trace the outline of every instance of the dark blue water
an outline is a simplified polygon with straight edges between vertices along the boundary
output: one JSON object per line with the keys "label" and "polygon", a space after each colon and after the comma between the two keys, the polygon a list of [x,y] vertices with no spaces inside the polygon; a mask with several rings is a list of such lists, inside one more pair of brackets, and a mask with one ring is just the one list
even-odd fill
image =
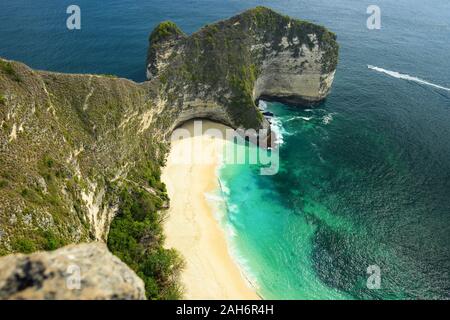
{"label": "dark blue water", "polygon": [[[113,74],[139,81],[144,81],[148,34],[159,21],[171,19],[189,34],[202,26],[259,4],[269,6],[283,13],[325,25],[336,33],[341,46],[341,57],[332,93],[327,100],[315,110],[301,110],[277,104],[268,105],[279,117],[285,131],[281,154],[281,172],[273,177],[261,177],[253,167],[224,168],[221,175],[231,190],[228,199],[233,209],[227,220],[235,229],[234,241],[237,252],[256,279],[262,295],[269,298],[388,298],[450,298],[450,92],[415,81],[409,81],[368,69],[370,65],[416,77],[450,89],[450,2],[430,0],[425,3],[415,0],[375,1],[381,7],[382,30],[366,29],[366,10],[374,1],[341,0],[337,3],[323,0],[311,1],[216,1],[76,1],[82,12],[82,28],[79,32],[66,30],[66,8],[72,1],[29,1],[17,0],[0,3],[0,56],[25,62],[35,68],[66,72]],[[368,265],[379,265],[382,277],[381,290],[369,290],[366,286]]]}

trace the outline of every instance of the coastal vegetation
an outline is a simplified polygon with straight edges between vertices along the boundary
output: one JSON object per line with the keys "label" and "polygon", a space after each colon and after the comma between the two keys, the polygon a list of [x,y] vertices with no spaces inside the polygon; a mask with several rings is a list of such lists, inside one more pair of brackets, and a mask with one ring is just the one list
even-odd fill
{"label": "coastal vegetation", "polygon": [[148,299],[156,300],[179,299],[182,295],[182,290],[178,282],[178,277],[183,265],[183,261],[177,252],[172,249],[163,248],[164,238],[162,224],[164,215],[157,210],[162,210],[162,201],[158,198],[152,196],[147,192],[128,186],[121,191],[121,202],[119,212],[111,224],[108,242],[109,249],[132,269],[143,279]]}
{"label": "coastal vegetation", "polygon": [[167,207],[168,199],[165,186],[160,179],[160,168],[152,162],[148,162],[144,169],[136,173],[141,175],[144,180],[143,184],[146,188],[130,183],[126,183],[122,185],[120,193],[120,203],[118,212],[111,225],[107,242],[110,250],[123,261],[143,279],[145,287],[147,298],[154,300],[170,300],[182,298],[182,289],[178,280],[179,276],[184,264],[183,260],[175,250],[164,248],[163,224],[165,215],[164,207]]}
{"label": "coastal vegetation", "polygon": [[178,26],[174,23],[170,21],[165,21],[158,24],[158,25],[153,31],[150,35],[149,39],[150,43],[155,43],[164,39],[170,36],[183,35],[185,35],[184,34]]}
{"label": "coastal vegetation", "polygon": [[21,79],[17,74],[14,69],[11,63],[3,60],[0,60],[0,70],[10,77],[14,80],[18,82],[22,81],[21,80]]}

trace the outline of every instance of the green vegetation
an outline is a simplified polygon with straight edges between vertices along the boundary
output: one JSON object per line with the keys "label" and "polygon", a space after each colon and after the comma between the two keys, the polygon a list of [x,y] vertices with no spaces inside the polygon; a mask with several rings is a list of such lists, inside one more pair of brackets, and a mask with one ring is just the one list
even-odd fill
{"label": "green vegetation", "polygon": [[[0,217],[0,229],[6,236],[0,239],[0,255],[13,252],[29,253],[38,250],[54,250],[68,243],[83,242],[95,239],[82,192],[87,192],[99,201],[102,210],[118,205],[117,214],[110,226],[107,242],[109,249],[132,268],[144,281],[148,299],[174,299],[182,297],[178,277],[184,263],[175,250],[165,250],[162,223],[168,199],[165,187],[160,178],[160,168],[168,148],[165,140],[186,99],[203,97],[207,105],[223,105],[235,126],[258,129],[263,119],[253,100],[253,90],[266,54],[279,54],[276,47],[283,37],[299,37],[299,46],[312,44],[307,33],[316,33],[322,46],[329,49],[323,57],[325,69],[332,69],[337,62],[337,47],[335,35],[313,24],[281,16],[266,8],[260,7],[228,20],[209,25],[187,38],[173,22],[160,23],[151,34],[148,61],[154,62],[165,53],[167,40],[176,47],[167,58],[167,68],[159,70],[154,63],[151,71],[157,80],[139,84],[112,76],[71,75],[34,71],[22,64],[0,60],[0,106],[8,104],[9,95],[15,96],[14,118],[1,123],[6,134],[15,125],[25,123],[24,129],[14,143],[8,143],[9,136],[5,134],[0,142],[9,147],[0,156],[0,211],[5,214]],[[143,131],[143,114],[156,109],[157,101],[166,105],[158,109],[149,127]],[[260,49],[259,41],[273,43],[273,47]],[[293,23],[288,33],[286,23]],[[293,54],[302,55],[299,48]],[[30,114],[30,107],[36,112]]]}
{"label": "green vegetation", "polygon": [[173,35],[182,35],[184,34],[179,28],[176,24],[170,21],[164,21],[159,24],[150,35],[150,42],[153,43],[159,42],[161,40]]}
{"label": "green vegetation", "polygon": [[21,78],[20,77],[16,72],[11,63],[0,59],[0,70],[3,72],[7,75],[11,77],[14,81],[21,82]]}
{"label": "green vegetation", "polygon": [[7,62],[3,60],[0,60],[0,70],[1,70],[8,75],[15,75],[15,71],[10,62]]}
{"label": "green vegetation", "polygon": [[50,156],[46,155],[44,158],[44,162],[45,164],[48,168],[52,168],[54,165],[54,161]]}
{"label": "green vegetation", "polygon": [[282,18],[285,20],[290,20],[290,18],[286,16],[283,16],[273,11],[268,8],[261,6],[259,6],[246,12],[243,14],[249,16],[255,20],[258,27],[263,28],[270,29],[278,27],[279,19]]}
{"label": "green vegetation", "polygon": [[[111,225],[107,242],[109,249],[132,269],[144,280],[147,298],[153,300],[171,300],[181,298],[182,292],[178,279],[184,264],[183,260],[175,250],[163,248],[165,239],[162,225],[165,215],[165,210],[169,201],[165,186],[160,180],[161,171],[160,167],[164,165],[164,154],[165,146],[153,141],[149,151],[150,160],[144,161],[139,164],[131,171],[127,180],[123,182],[118,190],[119,196],[119,207],[118,212]],[[135,184],[131,181],[141,181]]]}
{"label": "green vegetation", "polygon": [[57,216],[59,216],[65,212],[63,201],[60,194],[61,187],[60,186],[60,180],[64,178],[64,169],[62,165],[56,162],[53,158],[46,154],[38,165],[38,171],[40,176],[44,178],[47,190],[45,192],[39,185],[32,188],[28,187],[22,189],[21,195],[29,201],[35,204],[47,206],[49,210]]}
{"label": "green vegetation", "polygon": [[233,98],[231,99],[229,111],[232,117],[237,121],[241,121],[251,128],[258,128],[262,120],[261,113],[257,111],[254,104],[252,91],[259,72],[257,67],[254,63],[248,66],[242,65],[230,78],[230,84],[233,94]]}
{"label": "green vegetation", "polygon": [[4,188],[4,187],[8,186],[8,181],[3,179],[1,179],[0,182],[0,188]]}
{"label": "green vegetation", "polygon": [[326,31],[320,34],[320,40],[323,47],[327,48],[327,49],[322,57],[322,61],[323,65],[322,70],[324,73],[328,73],[336,69],[338,63],[339,55],[339,45],[336,41],[336,35],[330,31],[326,30]]}
{"label": "green vegetation", "polygon": [[66,245],[67,243],[60,237],[56,235],[53,231],[49,230],[48,230],[41,233],[41,241],[42,245],[45,250],[55,250]]}
{"label": "green vegetation", "polygon": [[14,251],[26,254],[31,253],[37,250],[34,241],[28,238],[19,238],[12,243],[12,246]]}
{"label": "green vegetation", "polygon": [[[144,280],[147,298],[153,300],[169,300],[181,298],[182,291],[178,281],[178,276],[183,266],[183,261],[175,250],[163,248],[164,238],[162,226],[163,216],[158,210],[162,209],[164,200],[159,197],[137,187],[128,186],[122,188],[119,212],[111,224],[108,240],[108,246],[111,251],[135,271]],[[166,194],[162,190],[161,195]]]}
{"label": "green vegetation", "polygon": [[[16,231],[12,233],[11,246],[11,251],[16,252],[29,253],[39,250],[54,250],[72,242],[71,238],[60,227],[69,223],[66,222],[69,212],[66,206],[65,199],[60,195],[61,188],[60,183],[64,178],[62,165],[47,154],[39,162],[37,166],[39,174],[43,178],[41,183],[29,183],[23,186],[21,189],[5,188],[10,185],[14,185],[8,174],[2,174],[3,178],[0,181],[0,190],[2,190],[19,195],[26,204],[25,208],[17,213],[17,222],[11,225]],[[41,223],[49,219],[47,215],[51,215],[51,224],[46,225]],[[10,196],[12,195],[4,192],[3,197]],[[69,192],[73,190],[67,189]]]}
{"label": "green vegetation", "polygon": [[[170,105],[182,105],[184,96],[173,94],[187,90],[192,97],[198,94],[225,107],[232,120],[232,126],[259,129],[263,120],[262,116],[254,102],[253,91],[265,59],[286,50],[283,43],[289,43],[293,58],[299,58],[303,55],[302,46],[306,46],[312,49],[316,43],[315,39],[309,35],[315,34],[320,47],[324,52],[322,56],[322,67],[324,74],[336,70],[338,55],[338,46],[335,40],[336,36],[325,28],[306,21],[291,18],[280,14],[268,8],[260,6],[227,20],[207,25],[191,36],[178,40],[179,47],[170,54],[175,56],[165,61],[166,68],[162,71],[156,69],[157,50],[165,52],[166,48],[150,42],[149,61],[154,63],[149,67],[154,75],[160,75],[161,90]],[[157,34],[166,34],[166,27],[162,23],[152,34],[151,39],[157,38]],[[270,45],[261,47],[261,43]]]}
{"label": "green vegetation", "polygon": [[45,230],[39,229],[30,237],[20,236],[15,238],[12,242],[12,249],[16,252],[27,254],[34,252],[38,250],[46,250],[48,251],[55,250],[68,244],[67,242],[60,237],[54,232],[50,230]]}
{"label": "green vegetation", "polygon": [[[280,43],[281,37],[285,35],[285,31],[279,26],[284,26],[290,24],[290,28],[287,34],[288,39],[291,43],[294,37],[298,39],[302,43],[306,44],[311,50],[314,45],[308,35],[311,34],[316,34],[321,47],[325,53],[322,61],[324,65],[323,70],[326,73],[336,69],[338,58],[338,45],[336,41],[336,35],[325,27],[298,19],[293,19],[288,16],[281,15],[270,9],[262,6],[260,6],[253,9],[249,10],[242,14],[242,18],[249,23],[254,23],[257,28],[261,28],[267,31],[265,34],[266,39],[270,39],[276,49],[278,43]],[[297,49],[294,53],[294,57],[298,57],[299,52]]]}
{"label": "green vegetation", "polygon": [[[156,60],[158,56],[158,51],[163,48],[166,40],[175,40],[179,38],[185,37],[185,34],[180,30],[176,24],[170,21],[165,21],[156,26],[149,38],[150,45],[147,57],[147,65],[151,64],[150,72],[155,75],[158,71],[156,67]],[[167,84],[163,81],[160,82],[164,85]]]}

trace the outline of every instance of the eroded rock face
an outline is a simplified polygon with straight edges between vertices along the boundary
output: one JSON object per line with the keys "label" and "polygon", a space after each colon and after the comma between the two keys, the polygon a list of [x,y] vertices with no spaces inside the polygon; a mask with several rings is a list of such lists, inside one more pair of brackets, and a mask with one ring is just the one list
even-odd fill
{"label": "eroded rock face", "polygon": [[147,79],[150,80],[157,76],[160,70],[165,68],[178,41],[187,37],[173,22],[167,21],[159,24],[158,28],[153,31],[149,38],[150,44],[147,59]]}
{"label": "eroded rock face", "polygon": [[40,252],[29,255],[20,254],[7,256],[0,259],[0,299],[81,299],[85,300],[98,299],[145,299],[144,282],[127,266],[109,252],[104,244],[93,243],[91,244],[71,245],[52,252]]}
{"label": "eroded rock face", "polygon": [[[206,26],[189,37],[185,35],[172,23],[164,22],[157,27],[151,35],[148,61],[149,79],[160,82],[161,93],[166,99],[169,112],[173,113],[178,122],[185,121],[190,113],[190,118],[196,118],[200,108],[202,114],[210,107],[209,115],[220,112],[209,117],[219,119],[229,126],[258,129],[267,126],[254,102],[261,98],[286,102],[296,104],[307,105],[321,101],[328,95],[333,81],[338,59],[338,46],[335,35],[323,27],[308,22],[290,18],[263,7],[257,7],[227,20]],[[223,116],[223,109],[228,116]]]}
{"label": "eroded rock face", "polygon": [[265,58],[262,65],[261,72],[256,81],[254,92],[254,99],[276,100],[288,103],[305,105],[323,100],[329,94],[334,78],[335,70],[327,68],[324,64],[325,55],[327,54],[319,42],[316,34],[312,33],[308,35],[312,45],[300,44],[298,37],[294,37],[290,42],[287,37],[283,37],[279,46],[285,49],[279,52],[273,51],[271,55]]}

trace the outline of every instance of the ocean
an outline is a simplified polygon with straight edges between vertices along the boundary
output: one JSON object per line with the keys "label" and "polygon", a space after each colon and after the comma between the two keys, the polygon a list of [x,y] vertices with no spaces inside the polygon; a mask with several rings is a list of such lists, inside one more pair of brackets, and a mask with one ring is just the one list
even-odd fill
{"label": "ocean", "polygon": [[[173,19],[186,33],[192,33],[203,25],[225,18],[256,5],[265,5],[285,14],[324,25],[336,33],[340,44],[340,60],[332,92],[324,102],[314,108],[301,108],[266,102],[266,107],[275,114],[277,127],[282,136],[279,174],[261,177],[258,165],[224,165],[218,173],[224,189],[219,192],[226,202],[218,215],[227,233],[231,251],[246,275],[265,299],[450,299],[450,2],[439,0],[358,1],[346,0],[335,2],[320,0],[235,1],[199,0],[148,1],[134,0],[76,1],[82,10],[81,30],[69,31],[66,27],[66,9],[73,1],[34,1],[17,0],[0,3],[0,56],[24,62],[34,68],[65,72],[112,74],[138,81],[145,81],[145,64],[149,33],[158,22]],[[368,30],[366,23],[368,6],[377,4],[381,10],[381,30]],[[379,288],[368,287],[368,267],[379,271]]]}

